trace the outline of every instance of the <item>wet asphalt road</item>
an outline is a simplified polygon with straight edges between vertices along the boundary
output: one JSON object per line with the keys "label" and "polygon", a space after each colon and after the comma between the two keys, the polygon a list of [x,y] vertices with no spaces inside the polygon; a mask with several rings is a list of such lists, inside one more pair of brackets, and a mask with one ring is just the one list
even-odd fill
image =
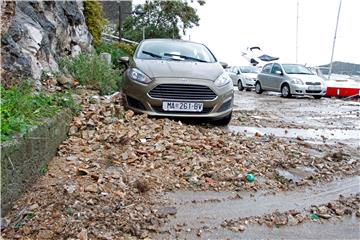
{"label": "wet asphalt road", "polygon": [[283,122],[285,125],[290,124],[296,126],[296,128],[282,127],[271,127],[271,122],[265,127],[260,127],[252,126],[246,123],[235,126],[229,125],[230,131],[243,132],[249,135],[252,135],[257,132],[261,134],[273,134],[278,137],[285,138],[295,138],[300,137],[309,142],[316,143],[339,143],[347,145],[351,145],[358,148],[360,145],[360,101],[347,101],[338,99],[324,98],[317,100],[309,96],[286,98],[281,98],[278,93],[268,92],[259,95],[254,92],[241,92],[235,90],[234,112],[249,112],[252,117],[266,123],[267,120],[274,122],[274,121]]}
{"label": "wet asphalt road", "polygon": [[[359,219],[354,216],[348,216],[340,220],[331,220],[323,224],[307,222],[296,226],[287,226],[280,228],[269,228],[263,225],[249,225],[244,232],[233,232],[218,226],[225,219],[232,219],[240,217],[248,217],[270,213],[278,209],[285,211],[291,209],[303,209],[308,208],[313,204],[321,204],[337,199],[340,194],[347,196],[360,192],[360,182],[359,175],[334,182],[289,192],[281,192],[274,195],[264,192],[259,192],[255,195],[245,192],[239,193],[243,198],[234,200],[232,196],[236,193],[226,192],[179,192],[169,193],[164,196],[170,206],[176,206],[177,214],[164,226],[163,233],[155,237],[161,239],[296,239],[360,239]],[[359,149],[360,129],[360,102],[324,98],[320,100],[316,100],[310,97],[296,97],[288,99],[281,98],[277,93],[266,93],[259,95],[253,92],[240,92],[235,90],[234,112],[248,111],[255,117],[277,121],[296,125],[296,128],[280,127],[273,128],[270,126],[262,127],[243,124],[232,124],[228,126],[229,131],[240,132],[253,136],[257,132],[261,134],[272,134],[278,137],[289,139],[302,138],[306,141],[318,144],[343,144],[355,149]],[[204,231],[200,237],[194,229],[199,229],[205,226],[209,227],[212,231]],[[185,231],[175,232],[171,229],[179,225],[185,227]]]}

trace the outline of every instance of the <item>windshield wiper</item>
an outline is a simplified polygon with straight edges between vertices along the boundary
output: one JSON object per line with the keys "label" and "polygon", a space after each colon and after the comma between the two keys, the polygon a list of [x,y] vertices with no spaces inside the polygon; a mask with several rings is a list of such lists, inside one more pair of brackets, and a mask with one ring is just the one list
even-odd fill
{"label": "windshield wiper", "polygon": [[199,62],[207,62],[207,61],[200,59],[184,55],[175,54],[169,53],[164,53],[164,56],[170,56],[170,57],[172,56],[179,57],[184,59],[191,60]]}
{"label": "windshield wiper", "polygon": [[143,54],[150,55],[150,56],[155,58],[162,59],[163,57],[157,54],[150,52],[146,51],[142,51]]}

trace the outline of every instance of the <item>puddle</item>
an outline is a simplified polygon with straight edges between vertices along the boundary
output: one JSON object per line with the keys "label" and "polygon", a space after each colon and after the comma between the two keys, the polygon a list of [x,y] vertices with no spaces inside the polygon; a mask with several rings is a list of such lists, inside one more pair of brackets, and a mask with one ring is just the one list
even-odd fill
{"label": "puddle", "polygon": [[245,192],[236,193],[232,192],[202,192],[180,191],[166,194],[165,198],[169,204],[168,206],[175,206],[177,209],[177,213],[174,218],[170,218],[168,223],[164,226],[164,230],[171,229],[178,224],[184,224],[193,228],[200,228],[205,225],[211,228],[217,227],[219,231],[226,231],[218,227],[225,220],[255,216],[271,213],[277,210],[281,212],[292,209],[299,210],[315,205],[323,204],[338,199],[339,195],[348,196],[352,194],[360,193],[360,177],[356,176],[329,183],[325,185],[318,185],[305,189],[289,192],[280,192],[275,195],[270,194],[266,192],[259,192],[255,193]]}
{"label": "puddle", "polygon": [[298,168],[286,169],[288,170],[280,169],[276,169],[277,174],[294,183],[300,182],[303,179],[305,179],[310,176],[315,172],[315,169],[308,167],[296,167]]}
{"label": "puddle", "polygon": [[260,128],[256,127],[234,126],[228,126],[229,131],[235,132],[239,132],[244,133],[249,136],[254,136],[256,132],[262,135],[268,135],[272,134],[277,137],[286,138],[295,138],[300,137],[304,139],[304,140],[308,140],[312,142],[323,142],[324,138],[326,141],[340,141],[342,142],[347,141],[351,141],[359,145],[360,135],[360,130],[354,130],[332,129],[299,129],[285,128]]}

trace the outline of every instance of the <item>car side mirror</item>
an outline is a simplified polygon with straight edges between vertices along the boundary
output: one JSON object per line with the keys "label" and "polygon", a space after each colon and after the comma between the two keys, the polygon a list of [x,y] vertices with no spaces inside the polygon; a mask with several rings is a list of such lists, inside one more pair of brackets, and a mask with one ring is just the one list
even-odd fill
{"label": "car side mirror", "polygon": [[125,56],[124,57],[120,57],[120,59],[119,59],[121,62],[126,64],[129,63],[129,57]]}
{"label": "car side mirror", "polygon": [[276,69],[275,74],[279,75],[283,75],[283,73],[281,71],[277,70]]}
{"label": "car side mirror", "polygon": [[220,62],[221,65],[225,70],[228,66],[228,64],[224,62]]}

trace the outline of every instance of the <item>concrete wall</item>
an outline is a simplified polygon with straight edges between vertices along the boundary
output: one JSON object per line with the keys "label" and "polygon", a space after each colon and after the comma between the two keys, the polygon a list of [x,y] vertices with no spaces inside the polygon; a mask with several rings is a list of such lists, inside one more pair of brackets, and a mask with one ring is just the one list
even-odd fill
{"label": "concrete wall", "polygon": [[27,188],[36,181],[40,174],[40,169],[44,166],[55,156],[58,147],[61,142],[66,139],[69,127],[72,117],[69,112],[63,111],[52,119],[46,120],[42,126],[33,127],[24,136],[19,139],[2,143],[1,146],[1,215],[4,216],[14,203]]}

